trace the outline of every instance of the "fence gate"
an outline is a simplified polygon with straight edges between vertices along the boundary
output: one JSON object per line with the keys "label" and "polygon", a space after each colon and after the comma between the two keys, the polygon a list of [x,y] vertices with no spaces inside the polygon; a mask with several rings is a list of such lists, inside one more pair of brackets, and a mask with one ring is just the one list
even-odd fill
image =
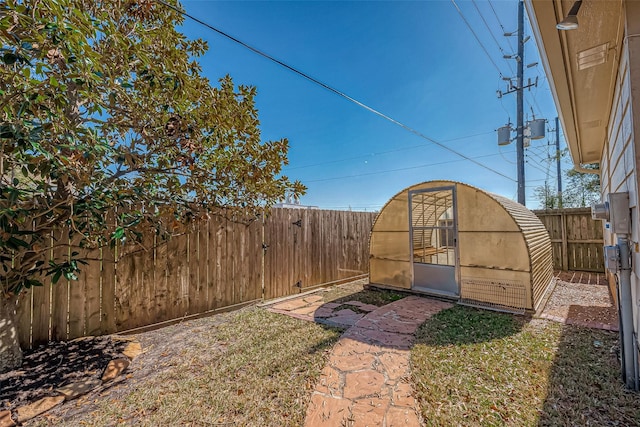
{"label": "fence gate", "polygon": [[455,186],[423,190],[409,191],[409,205],[410,237],[413,271],[412,289],[425,292],[450,296],[459,296],[459,287],[457,279],[458,256],[457,251],[457,231],[455,197]]}
{"label": "fence gate", "polygon": [[567,208],[563,209],[543,210],[533,211],[544,225],[548,232],[552,243],[554,268],[558,270],[604,272],[603,249],[604,241],[602,223],[592,218],[590,208]]}

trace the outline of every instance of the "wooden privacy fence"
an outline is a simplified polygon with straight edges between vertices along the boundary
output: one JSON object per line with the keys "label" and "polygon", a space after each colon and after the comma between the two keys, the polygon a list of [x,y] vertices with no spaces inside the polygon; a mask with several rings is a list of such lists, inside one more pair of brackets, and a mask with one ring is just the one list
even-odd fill
{"label": "wooden privacy fence", "polygon": [[602,222],[591,218],[591,208],[568,208],[566,209],[542,210],[534,211],[549,233],[553,250],[554,268],[558,270],[604,272],[603,249],[604,242]]}
{"label": "wooden privacy fence", "polygon": [[55,286],[47,280],[42,287],[35,287],[21,296],[18,308],[19,337],[22,348],[30,348],[44,342],[126,331],[190,316],[202,315],[259,301],[298,293],[313,287],[367,274],[369,257],[368,241],[375,213],[294,209],[273,209],[267,219],[254,221],[247,225],[218,217],[199,223],[191,232],[160,243],[152,235],[144,236],[146,251],[123,246],[92,251],[88,254],[93,260],[81,268],[80,280],[69,282],[61,279]]}

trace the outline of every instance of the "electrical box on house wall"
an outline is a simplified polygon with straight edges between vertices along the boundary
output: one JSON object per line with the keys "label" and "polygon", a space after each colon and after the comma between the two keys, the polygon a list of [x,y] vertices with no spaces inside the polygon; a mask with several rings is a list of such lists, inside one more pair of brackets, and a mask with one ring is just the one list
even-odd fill
{"label": "electrical box on house wall", "polygon": [[611,272],[615,274],[618,270],[620,261],[619,252],[619,248],[616,244],[611,246],[604,246],[604,260],[605,268]]}
{"label": "electrical box on house wall", "polygon": [[626,234],[631,233],[631,228],[629,206],[629,196],[628,192],[622,192],[618,193],[609,193],[609,207],[610,217],[609,221],[611,225],[612,232],[618,234]]}
{"label": "electrical box on house wall", "polygon": [[592,219],[596,220],[602,220],[609,221],[609,203],[605,201],[604,203],[595,204],[591,206]]}
{"label": "electrical box on house wall", "polygon": [[608,227],[612,233],[621,234],[627,234],[631,232],[631,228],[629,208],[629,196],[628,192],[621,192],[617,193],[608,193],[608,200],[603,203],[592,205],[592,218],[608,221]]}

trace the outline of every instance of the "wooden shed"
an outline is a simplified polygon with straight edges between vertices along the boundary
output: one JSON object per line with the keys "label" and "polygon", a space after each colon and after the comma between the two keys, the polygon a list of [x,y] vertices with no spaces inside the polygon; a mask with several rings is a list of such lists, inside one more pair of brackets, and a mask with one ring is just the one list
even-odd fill
{"label": "wooden shed", "polygon": [[382,208],[373,226],[370,241],[370,282],[374,285],[446,297],[457,300],[462,303],[495,309],[523,312],[536,310],[553,279],[552,243],[543,224],[530,210],[516,202],[465,184],[451,181],[431,181],[414,185],[398,193]]}

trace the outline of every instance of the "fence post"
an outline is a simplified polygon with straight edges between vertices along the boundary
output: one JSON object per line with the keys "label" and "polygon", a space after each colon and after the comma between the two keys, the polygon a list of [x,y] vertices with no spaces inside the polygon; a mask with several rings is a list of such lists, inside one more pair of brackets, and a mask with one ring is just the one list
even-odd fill
{"label": "fence post", "polygon": [[567,225],[567,217],[566,212],[560,212],[561,227],[562,237],[562,271],[568,271],[568,248]]}

